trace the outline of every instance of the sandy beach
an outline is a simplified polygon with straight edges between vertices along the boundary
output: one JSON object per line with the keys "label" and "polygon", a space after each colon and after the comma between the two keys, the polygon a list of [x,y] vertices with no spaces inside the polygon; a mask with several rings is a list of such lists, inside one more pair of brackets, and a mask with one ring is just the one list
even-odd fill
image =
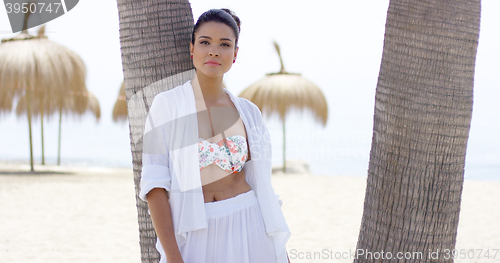
{"label": "sandy beach", "polygon": [[[78,167],[36,166],[37,174],[29,174],[29,165],[0,163],[0,258],[0,262],[44,262],[101,262],[140,263],[140,254],[132,169]],[[283,200],[283,210],[292,234],[286,248],[292,262],[306,263],[313,262],[352,262],[352,259],[335,259],[335,252],[348,252],[356,247],[363,206],[366,177],[317,176],[305,174],[278,174],[273,175],[272,182],[275,190]],[[500,218],[500,181],[477,181],[467,180],[464,185],[460,222],[456,249],[475,249],[474,259],[459,259],[455,262],[500,262],[500,250],[493,260],[494,249],[500,249],[500,227],[497,222]],[[478,249],[490,249],[490,258],[477,258]],[[333,252],[333,257],[325,257],[324,249]],[[316,258],[306,259],[307,255],[313,256],[316,251]]]}

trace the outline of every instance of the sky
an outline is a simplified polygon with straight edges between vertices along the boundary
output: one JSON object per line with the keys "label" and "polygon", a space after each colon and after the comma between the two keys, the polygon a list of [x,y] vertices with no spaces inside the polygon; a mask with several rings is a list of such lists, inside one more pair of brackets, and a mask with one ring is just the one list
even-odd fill
{"label": "sky", "polygon": [[[284,64],[288,72],[300,73],[321,88],[325,95],[329,108],[329,117],[326,128],[314,121],[310,112],[292,112],[287,119],[287,159],[306,159],[309,163],[314,174],[337,175],[344,174],[366,176],[372,135],[375,92],[381,59],[388,0],[332,1],[298,1],[254,0],[251,5],[244,1],[222,1],[192,0],[191,5],[195,19],[209,8],[231,8],[242,20],[238,59],[225,77],[225,85],[235,95],[270,72],[278,72],[280,68],[279,59],[274,49],[273,40],[279,43]],[[112,123],[111,114],[123,77],[119,36],[119,21],[116,1],[84,0],[66,14],[46,24],[46,34],[50,40],[69,48],[81,56],[87,67],[86,87],[99,99],[102,118],[98,123],[89,113],[80,119],[64,116],[62,131],[62,162],[67,165],[131,166],[131,159],[128,123]],[[483,173],[500,178],[500,104],[496,101],[500,94],[500,53],[499,16],[500,0],[483,0],[481,27],[475,77],[473,116],[468,146],[466,170],[475,171],[476,178]],[[0,160],[29,160],[29,142],[26,116],[18,117],[13,112],[0,115]],[[47,163],[54,163],[57,155],[57,116],[53,114],[45,124],[45,154]],[[276,117],[265,117],[273,142],[273,164],[278,165],[282,162],[282,124]],[[4,5],[0,9],[0,39],[13,37]],[[34,123],[33,131],[35,162],[40,163],[40,121]],[[27,30],[34,36],[37,28]],[[327,145],[329,149],[319,148],[321,144]]]}

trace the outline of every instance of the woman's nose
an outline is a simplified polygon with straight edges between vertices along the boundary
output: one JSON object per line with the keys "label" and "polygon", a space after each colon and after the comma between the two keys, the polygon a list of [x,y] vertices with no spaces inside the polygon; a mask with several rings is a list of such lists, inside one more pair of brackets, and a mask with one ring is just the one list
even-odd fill
{"label": "woman's nose", "polygon": [[209,53],[210,56],[213,56],[218,57],[219,56],[218,52],[214,51],[216,50],[211,50]]}

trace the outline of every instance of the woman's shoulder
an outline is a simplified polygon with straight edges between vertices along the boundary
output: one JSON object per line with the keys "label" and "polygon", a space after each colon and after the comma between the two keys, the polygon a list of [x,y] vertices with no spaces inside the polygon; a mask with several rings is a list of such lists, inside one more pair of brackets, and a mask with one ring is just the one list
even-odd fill
{"label": "woman's shoulder", "polygon": [[156,104],[156,106],[160,106],[157,104],[161,104],[164,107],[170,108],[175,107],[179,107],[182,105],[181,102],[185,102],[189,100],[190,96],[189,95],[189,90],[191,86],[190,81],[187,81],[186,83],[177,86],[173,88],[168,90],[162,91],[156,94],[153,100],[152,104]]}
{"label": "woman's shoulder", "polygon": [[255,104],[251,101],[245,98],[240,97],[236,97],[239,102],[241,106],[255,114],[257,114],[255,113],[261,114],[261,112],[257,105]]}
{"label": "woman's shoulder", "polygon": [[185,96],[187,89],[191,87],[191,81],[189,80],[183,84],[177,86],[171,89],[166,90],[158,93],[155,97],[159,97],[168,99],[173,101],[173,102],[177,101],[178,97],[183,96]]}
{"label": "woman's shoulder", "polygon": [[171,112],[172,109],[178,109],[182,108],[182,105],[186,105],[186,103],[180,103],[185,102],[189,99],[189,95],[187,92],[191,81],[185,83],[174,88],[157,93],[154,97],[151,105],[150,110],[156,113],[161,113],[163,114],[167,112]]}

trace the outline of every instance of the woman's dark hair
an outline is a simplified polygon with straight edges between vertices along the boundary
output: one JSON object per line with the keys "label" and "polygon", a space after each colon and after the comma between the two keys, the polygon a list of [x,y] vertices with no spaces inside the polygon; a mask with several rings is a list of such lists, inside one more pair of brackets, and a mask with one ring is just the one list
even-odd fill
{"label": "woman's dark hair", "polygon": [[201,25],[207,22],[217,22],[225,24],[232,28],[236,38],[235,43],[235,48],[238,42],[240,29],[240,20],[231,10],[223,8],[224,9],[211,9],[203,13],[198,19],[194,27],[192,35],[192,44],[196,43],[195,42],[195,36],[194,38],[195,33]]}

